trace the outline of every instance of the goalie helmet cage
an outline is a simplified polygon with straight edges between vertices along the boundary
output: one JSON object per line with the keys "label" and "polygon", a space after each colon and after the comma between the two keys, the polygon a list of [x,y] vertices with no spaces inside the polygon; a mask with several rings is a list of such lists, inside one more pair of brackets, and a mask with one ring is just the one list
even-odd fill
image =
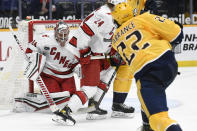
{"label": "goalie helmet cage", "polygon": [[[0,72],[0,87],[2,94],[1,92],[0,99],[0,109],[4,109],[11,108],[12,105],[15,97],[22,97],[27,93],[34,93],[39,91],[39,90],[36,84],[32,81],[30,81],[25,78],[24,79],[23,72],[25,67],[24,65],[26,64],[24,56],[23,56],[21,51],[16,43],[12,43],[12,51],[9,59],[7,60],[3,69],[4,70]],[[31,42],[38,35],[40,35],[45,32],[49,33],[52,32],[56,24],[59,20],[44,20],[46,21],[38,20],[32,20],[28,21],[22,20],[24,21],[19,22],[18,27],[17,36],[19,40],[22,45],[24,50],[27,48],[27,44]],[[71,30],[75,29],[80,25],[81,21],[82,20],[64,20],[69,26]],[[9,36],[12,37],[14,36]]]}
{"label": "goalie helmet cage", "polygon": [[[54,24],[55,26],[56,24],[59,20],[54,20],[42,21],[38,20],[36,21],[32,21],[28,22],[28,42],[29,44],[32,40],[33,42],[34,36],[35,35],[36,35],[34,32],[35,28],[34,28],[36,25],[46,25],[45,28],[52,28],[50,27],[54,28]],[[81,20],[64,20],[64,22],[66,22],[69,26],[70,27],[74,28],[81,23]],[[34,93],[34,85],[33,81],[29,81],[29,93]],[[41,26],[39,27],[37,28],[40,28],[41,27],[42,28]],[[41,32],[39,31],[38,31],[39,33]],[[37,29],[39,30],[41,29],[39,29]]]}

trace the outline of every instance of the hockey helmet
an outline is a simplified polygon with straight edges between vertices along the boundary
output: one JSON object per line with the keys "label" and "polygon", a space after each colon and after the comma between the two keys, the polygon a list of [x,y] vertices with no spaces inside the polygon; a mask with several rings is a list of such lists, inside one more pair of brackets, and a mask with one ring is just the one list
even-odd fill
{"label": "hockey helmet", "polygon": [[123,2],[124,3],[120,3],[115,6],[111,13],[114,20],[120,25],[121,25],[125,22],[133,17],[134,17],[134,12],[133,14],[134,9],[127,3]]}
{"label": "hockey helmet", "polygon": [[64,47],[62,46],[65,46],[66,42],[68,39],[69,34],[70,30],[69,27],[65,22],[61,20],[62,21],[60,21],[57,23],[55,29],[54,27],[55,38],[60,45],[60,46]]}
{"label": "hockey helmet", "polygon": [[144,9],[144,5],[146,0],[127,0],[127,3],[133,8],[135,12],[134,16],[139,15],[142,9],[143,10]]}

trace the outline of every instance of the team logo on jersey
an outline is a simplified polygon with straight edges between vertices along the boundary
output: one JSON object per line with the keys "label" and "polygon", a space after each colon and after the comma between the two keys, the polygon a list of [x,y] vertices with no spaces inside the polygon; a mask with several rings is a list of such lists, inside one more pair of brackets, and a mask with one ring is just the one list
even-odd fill
{"label": "team logo on jersey", "polygon": [[46,47],[45,45],[44,49],[46,50],[50,50],[50,47]]}

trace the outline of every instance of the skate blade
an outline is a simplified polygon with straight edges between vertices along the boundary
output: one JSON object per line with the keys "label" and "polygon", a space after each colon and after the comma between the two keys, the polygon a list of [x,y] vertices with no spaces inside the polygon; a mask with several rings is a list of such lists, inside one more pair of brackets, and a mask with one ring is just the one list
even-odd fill
{"label": "skate blade", "polygon": [[107,115],[103,115],[93,114],[87,114],[86,119],[87,120],[97,120],[106,119],[107,117]]}
{"label": "skate blade", "polygon": [[134,111],[133,113],[126,113],[115,111],[113,111],[111,115],[111,117],[116,118],[133,118],[135,115]]}
{"label": "skate blade", "polygon": [[63,118],[59,116],[53,116],[52,121],[56,122],[56,123],[66,126],[64,125],[69,126],[73,126],[76,124],[74,122],[68,119],[64,120],[65,119],[61,119]]}

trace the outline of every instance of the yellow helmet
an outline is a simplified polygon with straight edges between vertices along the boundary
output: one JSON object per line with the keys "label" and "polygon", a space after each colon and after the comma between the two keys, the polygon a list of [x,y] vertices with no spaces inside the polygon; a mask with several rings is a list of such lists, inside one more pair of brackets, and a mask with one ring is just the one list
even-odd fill
{"label": "yellow helmet", "polygon": [[120,25],[121,25],[125,22],[133,17],[134,17],[133,12],[134,11],[132,7],[127,3],[123,2],[124,3],[120,3],[116,5],[111,13],[114,20]]}

